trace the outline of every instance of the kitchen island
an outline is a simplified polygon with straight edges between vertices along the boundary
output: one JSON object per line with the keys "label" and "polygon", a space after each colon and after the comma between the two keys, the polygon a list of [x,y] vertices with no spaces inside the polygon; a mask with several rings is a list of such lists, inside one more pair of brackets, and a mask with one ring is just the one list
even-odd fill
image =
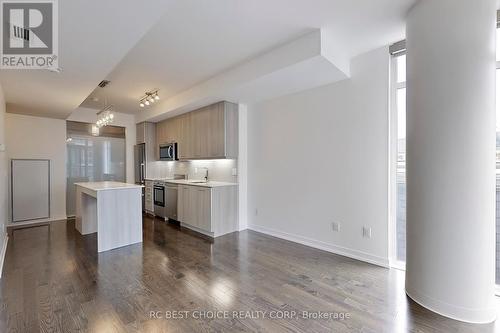
{"label": "kitchen island", "polygon": [[118,182],[106,181],[104,182],[87,182],[75,183],[76,189],[76,219],[75,226],[78,231],[83,235],[97,232],[97,251],[101,252],[133,244],[142,242],[142,186]]}

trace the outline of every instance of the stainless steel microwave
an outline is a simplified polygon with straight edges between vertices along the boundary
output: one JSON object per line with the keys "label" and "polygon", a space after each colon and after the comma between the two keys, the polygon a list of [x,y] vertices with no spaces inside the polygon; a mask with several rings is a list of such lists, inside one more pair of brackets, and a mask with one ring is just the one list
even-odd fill
{"label": "stainless steel microwave", "polygon": [[165,144],[161,144],[159,147],[159,154],[160,160],[165,161],[173,161],[178,159],[177,156],[177,143],[169,143]]}

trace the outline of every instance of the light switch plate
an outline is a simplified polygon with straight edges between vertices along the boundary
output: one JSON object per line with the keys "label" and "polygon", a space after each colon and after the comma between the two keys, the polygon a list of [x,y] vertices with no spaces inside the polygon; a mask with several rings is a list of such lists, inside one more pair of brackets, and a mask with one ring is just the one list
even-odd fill
{"label": "light switch plate", "polygon": [[6,151],[6,147],[5,144],[1,143],[3,144],[0,144],[0,152],[5,152]]}
{"label": "light switch plate", "polygon": [[370,238],[371,238],[372,234],[371,229],[372,228],[364,226],[363,229],[363,237]]}
{"label": "light switch plate", "polygon": [[237,176],[237,168],[232,168],[232,176]]}

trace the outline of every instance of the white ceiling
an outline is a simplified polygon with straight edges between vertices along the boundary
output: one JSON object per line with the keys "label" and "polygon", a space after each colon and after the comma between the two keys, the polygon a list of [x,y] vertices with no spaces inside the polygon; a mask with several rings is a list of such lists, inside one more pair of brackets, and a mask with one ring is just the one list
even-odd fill
{"label": "white ceiling", "polygon": [[156,9],[145,15],[140,14],[138,2],[134,0],[72,0],[68,1],[58,1],[59,9],[59,65],[62,70],[59,74],[45,70],[0,70],[0,79],[7,103],[7,111],[12,112],[44,116],[64,119],[84,100],[103,78],[107,76],[125,55],[162,15],[171,1],[165,0],[141,0],[141,7]]}
{"label": "white ceiling", "polygon": [[[8,111],[64,118],[81,103],[87,107],[101,108],[105,97],[120,112],[136,113],[139,109],[137,100],[148,90],[159,88],[162,102],[243,62],[319,28],[327,32],[338,52],[350,57],[397,40],[404,36],[404,16],[414,0],[221,0],[214,1],[198,0],[154,0],[142,1],[139,6],[137,1],[111,0],[92,1],[90,0],[59,1],[60,21],[60,61],[63,72],[59,74],[43,71],[25,71],[13,70],[0,72],[0,78],[8,104]],[[102,79],[112,80],[107,88],[93,90]],[[99,99],[97,103],[85,98],[90,95]]]}

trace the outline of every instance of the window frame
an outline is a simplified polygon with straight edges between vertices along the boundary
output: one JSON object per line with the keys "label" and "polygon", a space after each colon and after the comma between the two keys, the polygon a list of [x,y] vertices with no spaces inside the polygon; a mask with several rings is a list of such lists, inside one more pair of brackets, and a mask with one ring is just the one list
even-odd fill
{"label": "window frame", "polygon": [[390,71],[389,75],[390,87],[389,123],[389,198],[389,267],[401,270],[406,270],[406,262],[402,261],[397,258],[397,173],[398,147],[398,119],[397,96],[398,89],[406,88],[406,81],[402,82],[398,82],[397,62],[397,58],[406,54],[406,50],[390,56]]}

